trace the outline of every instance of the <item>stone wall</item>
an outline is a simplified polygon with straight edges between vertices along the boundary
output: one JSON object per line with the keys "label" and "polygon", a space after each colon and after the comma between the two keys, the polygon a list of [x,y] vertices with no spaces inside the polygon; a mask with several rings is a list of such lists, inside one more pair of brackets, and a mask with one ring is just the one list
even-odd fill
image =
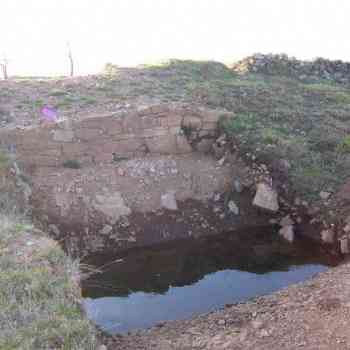
{"label": "stone wall", "polygon": [[276,55],[271,54],[267,55],[259,54],[255,54],[255,55],[245,58],[233,65],[233,70],[240,73],[253,72],[271,75],[286,76],[290,76],[301,80],[307,82],[317,81],[321,79],[325,79],[339,83],[348,84],[350,83],[350,63],[341,61],[339,60],[333,61],[321,58],[318,58],[312,61],[302,61],[288,56],[284,54]]}
{"label": "stone wall", "polygon": [[128,157],[142,156],[148,153],[153,154],[182,154],[189,153],[198,148],[202,150],[209,146],[208,141],[216,136],[217,122],[224,112],[179,104],[161,104],[135,110],[131,110],[110,114],[89,116],[79,120],[71,120],[67,119],[58,123],[25,128],[7,129],[0,130],[0,141],[10,152],[14,152],[18,160],[28,169],[45,166],[54,167],[59,167],[70,161],[70,165],[98,164]]}

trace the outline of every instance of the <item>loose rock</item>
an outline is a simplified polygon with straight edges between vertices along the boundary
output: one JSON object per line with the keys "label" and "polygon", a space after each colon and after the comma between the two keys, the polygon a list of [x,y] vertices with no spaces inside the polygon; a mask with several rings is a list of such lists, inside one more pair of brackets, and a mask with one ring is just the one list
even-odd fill
{"label": "loose rock", "polygon": [[113,227],[109,225],[104,225],[104,227],[98,232],[103,235],[108,235],[113,229]]}
{"label": "loose rock", "polygon": [[162,207],[167,209],[170,210],[178,210],[177,202],[175,197],[175,193],[174,191],[170,191],[165,194],[161,195],[161,203]]}
{"label": "loose rock", "polygon": [[236,215],[239,215],[239,209],[235,202],[231,200],[230,200],[228,204],[228,207],[230,211]]}
{"label": "loose rock", "polygon": [[294,240],[294,226],[292,225],[282,227],[279,231],[279,235],[281,236],[288,241],[292,243]]}
{"label": "loose rock", "polygon": [[271,188],[268,184],[264,183],[260,183],[257,185],[257,189],[256,194],[253,201],[253,205],[273,212],[277,212],[279,210],[278,197],[277,192]]}
{"label": "loose rock", "polygon": [[323,230],[321,233],[321,238],[324,243],[328,243],[330,244],[334,242],[335,234],[333,230]]}
{"label": "loose rock", "polygon": [[238,193],[241,193],[243,190],[243,186],[240,181],[236,179],[236,180],[233,181],[233,186],[234,190]]}
{"label": "loose rock", "polygon": [[280,224],[282,227],[287,226],[293,225],[294,223],[295,222],[291,219],[290,215],[289,215],[285,216],[285,217],[281,219]]}
{"label": "loose rock", "polygon": [[348,238],[346,237],[344,237],[340,239],[340,250],[342,254],[348,254],[349,252]]}
{"label": "loose rock", "polygon": [[331,196],[331,193],[323,191],[320,192],[320,197],[322,200],[326,200],[330,198],[329,197]]}

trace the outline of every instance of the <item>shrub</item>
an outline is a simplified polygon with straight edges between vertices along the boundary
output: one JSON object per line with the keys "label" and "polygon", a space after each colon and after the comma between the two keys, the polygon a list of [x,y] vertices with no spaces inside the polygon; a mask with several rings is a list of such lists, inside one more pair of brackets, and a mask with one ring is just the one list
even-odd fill
{"label": "shrub", "polygon": [[229,135],[232,135],[239,134],[246,131],[253,129],[256,127],[256,117],[254,114],[250,113],[241,113],[236,115],[232,115],[231,117],[223,116],[219,119],[219,128]]}

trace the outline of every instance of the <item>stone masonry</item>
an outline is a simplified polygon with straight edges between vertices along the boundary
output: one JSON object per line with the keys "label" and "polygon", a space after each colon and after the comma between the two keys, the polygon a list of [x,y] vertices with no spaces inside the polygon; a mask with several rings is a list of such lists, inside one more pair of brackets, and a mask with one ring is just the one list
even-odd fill
{"label": "stone masonry", "polygon": [[0,131],[0,142],[2,146],[15,153],[17,158],[27,170],[32,171],[39,167],[60,167],[68,161],[73,161],[79,165],[98,164],[129,157],[142,156],[148,153],[153,154],[185,154],[203,146],[203,142],[215,138],[218,120],[225,112],[180,104],[162,104],[136,110],[132,110],[109,114],[88,116],[79,120],[71,120],[67,119],[56,123],[26,128],[4,129]]}

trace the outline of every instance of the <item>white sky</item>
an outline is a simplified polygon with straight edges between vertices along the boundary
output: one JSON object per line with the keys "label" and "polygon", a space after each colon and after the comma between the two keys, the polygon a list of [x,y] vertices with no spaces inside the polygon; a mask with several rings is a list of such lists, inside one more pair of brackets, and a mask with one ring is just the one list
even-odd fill
{"label": "white sky", "polygon": [[66,54],[66,41],[70,40],[79,74],[99,72],[107,61],[122,65],[132,65],[172,58],[206,59],[230,62],[256,52],[277,53],[283,52],[301,58],[311,59],[319,56],[350,61],[350,0],[344,0],[0,0],[0,56],[4,51],[10,60],[9,73],[19,75],[51,75],[68,73],[68,62]]}

